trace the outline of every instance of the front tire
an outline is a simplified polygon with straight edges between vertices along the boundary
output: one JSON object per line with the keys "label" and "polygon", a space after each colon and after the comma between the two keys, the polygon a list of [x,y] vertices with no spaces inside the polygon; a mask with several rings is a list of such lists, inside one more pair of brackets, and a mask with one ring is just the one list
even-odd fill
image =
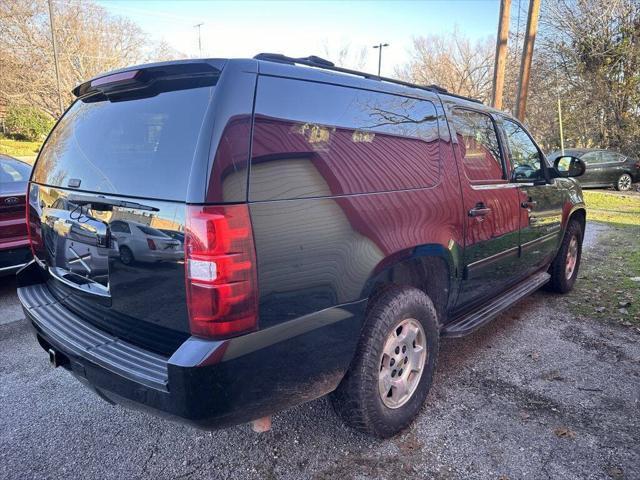
{"label": "front tire", "polygon": [[549,284],[550,290],[564,294],[572,290],[577,278],[581,257],[583,234],[582,224],[575,220],[570,220],[568,225],[560,248],[555,258],[550,267],[549,273],[552,275]]}
{"label": "front tire", "polygon": [[631,189],[632,185],[632,177],[627,173],[623,173],[618,179],[615,186],[616,190],[621,191],[628,191]]}
{"label": "front tire", "polygon": [[439,329],[436,310],[428,296],[418,289],[405,287],[392,287],[385,290],[373,300],[373,305],[369,309],[356,354],[348,371],[336,391],[332,393],[331,400],[335,410],[347,425],[380,438],[391,437],[407,427],[417,415],[429,391],[436,366],[439,347]]}

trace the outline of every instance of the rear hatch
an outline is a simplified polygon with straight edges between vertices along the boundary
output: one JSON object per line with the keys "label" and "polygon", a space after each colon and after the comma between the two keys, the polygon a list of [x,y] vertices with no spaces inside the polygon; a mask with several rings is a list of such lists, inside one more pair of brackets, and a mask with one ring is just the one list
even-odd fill
{"label": "rear hatch", "polygon": [[61,303],[87,322],[134,344],[164,354],[171,354],[189,335],[189,323],[185,295],[184,249],[185,205],[193,164],[205,164],[208,153],[210,138],[208,115],[220,70],[209,63],[187,63],[119,73],[79,86],[74,93],[82,95],[68,110],[48,138],[37,160],[29,190],[29,224],[37,262],[48,274],[48,286]]}

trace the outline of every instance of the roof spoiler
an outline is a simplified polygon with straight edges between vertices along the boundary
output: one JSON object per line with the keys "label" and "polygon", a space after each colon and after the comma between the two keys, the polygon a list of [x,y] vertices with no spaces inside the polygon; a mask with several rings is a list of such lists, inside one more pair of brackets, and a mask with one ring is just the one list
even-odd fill
{"label": "roof spoiler", "polygon": [[106,94],[145,89],[160,80],[203,79],[205,84],[207,79],[215,79],[220,75],[223,65],[219,61],[215,62],[196,60],[197,61],[167,62],[130,67],[110,72],[87,81],[75,87],[71,92],[77,97],[81,97],[95,93],[102,93]]}

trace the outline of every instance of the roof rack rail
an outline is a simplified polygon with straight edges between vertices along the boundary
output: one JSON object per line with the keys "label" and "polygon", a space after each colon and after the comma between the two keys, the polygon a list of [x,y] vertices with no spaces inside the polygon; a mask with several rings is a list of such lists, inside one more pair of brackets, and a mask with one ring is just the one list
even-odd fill
{"label": "roof rack rail", "polygon": [[291,57],[277,53],[261,53],[254,56],[254,59],[293,65],[298,64],[362,77],[366,79],[377,80],[396,84],[408,87],[421,89],[482,104],[481,100],[451,93],[444,88],[437,85],[421,85],[359,71],[345,68],[337,66],[332,62],[317,56],[299,57]]}

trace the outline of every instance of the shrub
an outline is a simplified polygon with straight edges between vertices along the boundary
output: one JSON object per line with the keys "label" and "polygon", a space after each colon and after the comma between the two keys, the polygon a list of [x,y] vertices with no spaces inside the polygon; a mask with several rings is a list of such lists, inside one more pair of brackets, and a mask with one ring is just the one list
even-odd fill
{"label": "shrub", "polygon": [[54,122],[53,118],[38,108],[25,106],[15,106],[9,108],[4,122],[6,131],[10,134],[17,138],[32,141],[40,141],[44,139],[53,126]]}

